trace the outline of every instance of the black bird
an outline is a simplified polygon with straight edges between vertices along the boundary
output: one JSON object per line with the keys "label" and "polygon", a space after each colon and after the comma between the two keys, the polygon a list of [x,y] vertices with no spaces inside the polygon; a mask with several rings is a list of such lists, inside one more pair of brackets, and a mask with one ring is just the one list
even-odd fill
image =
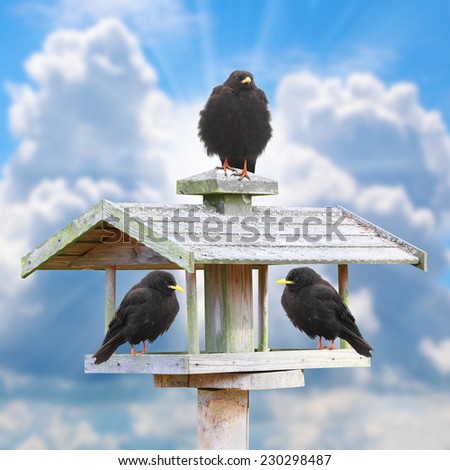
{"label": "black bird", "polygon": [[118,347],[127,342],[131,344],[131,354],[135,354],[134,345],[143,342],[144,348],[142,352],[147,352],[145,340],[151,343],[168,330],[175,319],[179,309],[178,301],[175,294],[175,290],[183,292],[182,288],[178,286],[172,274],[162,271],[152,271],[127,292],[109,324],[107,333],[101,346],[92,357],[96,357],[95,364],[100,364],[108,360]]}
{"label": "black bird", "polygon": [[304,267],[292,269],[284,279],[280,279],[277,284],[286,284],[281,301],[283,307],[294,326],[304,332],[313,340],[319,335],[319,349],[326,349],[322,344],[322,337],[332,341],[330,349],[334,349],[334,339],[339,337],[347,341],[358,353],[367,357],[371,357],[370,351],[374,349],[364,340],[358,328],[354,317],[332,285],[311,268]]}
{"label": "black bird", "polygon": [[254,172],[257,158],[264,150],[272,135],[272,129],[270,123],[271,116],[268,107],[268,101],[265,93],[255,85],[251,72],[235,70],[223,84],[214,88],[204,108],[200,113],[200,118],[198,126],[198,134],[205,146],[208,156],[218,155],[222,163],[220,168],[224,170],[238,168],[243,170],[235,175],[241,178],[248,177],[248,171]]}

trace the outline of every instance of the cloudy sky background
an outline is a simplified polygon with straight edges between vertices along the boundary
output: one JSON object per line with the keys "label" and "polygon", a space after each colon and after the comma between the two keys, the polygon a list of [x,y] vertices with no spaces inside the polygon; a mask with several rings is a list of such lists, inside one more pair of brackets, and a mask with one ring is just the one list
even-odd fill
{"label": "cloudy sky background", "polygon": [[[267,92],[273,117],[274,136],[257,166],[258,174],[279,180],[280,194],[255,203],[293,205],[342,205],[429,252],[429,273],[407,266],[350,266],[351,307],[366,338],[375,348],[371,369],[306,371],[306,388],[251,393],[251,448],[426,449],[450,448],[450,170],[449,3],[434,1],[318,1],[133,1],[4,1],[0,8],[2,39],[0,46],[0,166],[1,256],[0,315],[0,449],[196,448],[196,395],[194,390],[155,390],[150,377],[84,375],[83,355],[94,351],[103,338],[104,272],[37,272],[25,280],[20,279],[20,258],[102,198],[123,202],[191,202],[175,193],[175,180],[211,169],[217,161],[208,159],[196,136],[197,116],[212,88],[237,68],[252,70],[257,84]],[[270,346],[275,347],[311,347],[316,345],[290,325],[279,303],[282,288],[274,285],[270,292]],[[186,320],[183,308],[172,329],[151,348],[159,351],[186,350]],[[118,299],[145,273],[118,272]],[[290,267],[271,268],[270,281],[282,277]],[[320,267],[321,272],[335,284],[336,267]]]}

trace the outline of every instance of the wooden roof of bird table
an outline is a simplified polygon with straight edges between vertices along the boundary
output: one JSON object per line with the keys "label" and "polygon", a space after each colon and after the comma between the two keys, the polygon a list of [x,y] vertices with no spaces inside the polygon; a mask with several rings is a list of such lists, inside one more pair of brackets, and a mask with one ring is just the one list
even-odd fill
{"label": "wooden roof of bird table", "polygon": [[200,194],[204,196],[204,203],[171,205],[128,203],[120,203],[102,200],[23,258],[22,263],[22,276],[26,277],[37,269],[104,269],[112,264],[118,269],[184,269],[191,273],[207,264],[239,264],[262,265],[293,264],[410,264],[426,271],[426,253],[342,207],[288,207],[254,206],[250,203],[253,196],[276,194],[278,189],[275,181],[253,175],[250,181],[225,176],[221,171],[213,170],[197,176],[178,181],[177,190],[178,194]]}

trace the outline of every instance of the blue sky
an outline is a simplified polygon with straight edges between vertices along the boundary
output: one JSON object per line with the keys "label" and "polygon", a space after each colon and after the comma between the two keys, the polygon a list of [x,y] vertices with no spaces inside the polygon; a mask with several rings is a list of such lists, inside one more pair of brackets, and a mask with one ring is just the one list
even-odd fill
{"label": "blue sky", "polygon": [[[223,82],[232,69],[252,70],[257,84],[267,92],[273,117],[274,136],[257,165],[257,173],[279,180],[280,195],[266,199],[263,203],[307,206],[340,204],[429,252],[429,273],[407,266],[350,266],[351,307],[366,338],[375,347],[373,364],[370,370],[308,371],[304,389],[256,392],[252,396],[250,444],[254,448],[448,448],[450,368],[450,170],[448,25],[450,10],[448,2],[326,1],[100,1],[53,0],[44,2],[4,1],[0,8],[0,80],[0,209],[5,222],[0,229],[2,252],[0,296],[0,370],[0,448],[76,449],[81,448],[195,448],[196,396],[193,390],[154,390],[149,377],[85,376],[82,356],[95,350],[103,338],[104,276],[101,272],[37,272],[25,280],[20,279],[20,258],[102,198],[126,202],[189,202],[174,195],[175,180],[210,169],[216,162],[207,158],[196,134],[198,115],[213,86]],[[311,347],[315,344],[292,327],[280,307],[276,285],[270,295],[270,341],[272,347]],[[154,351],[185,349],[186,322],[183,308],[171,330],[151,347]],[[118,278],[118,299],[144,274],[120,272]],[[270,269],[271,281],[283,276],[290,267]],[[321,272],[335,283],[335,267],[320,267]]]}

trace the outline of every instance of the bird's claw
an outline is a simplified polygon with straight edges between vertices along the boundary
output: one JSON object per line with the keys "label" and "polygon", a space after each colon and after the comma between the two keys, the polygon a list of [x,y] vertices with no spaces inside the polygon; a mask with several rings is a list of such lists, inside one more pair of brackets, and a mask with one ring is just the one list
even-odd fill
{"label": "bird's claw", "polygon": [[224,172],[225,176],[229,176],[227,174],[227,170],[232,170],[230,171],[236,172],[237,170],[229,165],[228,160],[229,159],[225,159],[222,166],[217,166],[216,169],[219,170],[221,169],[225,171]]}
{"label": "bird's claw", "polygon": [[245,178],[248,178],[246,179],[250,180],[250,178],[247,171],[242,171],[238,173],[236,169],[235,171],[237,172],[232,174],[234,175],[231,176],[238,176],[240,181],[241,181]]}

